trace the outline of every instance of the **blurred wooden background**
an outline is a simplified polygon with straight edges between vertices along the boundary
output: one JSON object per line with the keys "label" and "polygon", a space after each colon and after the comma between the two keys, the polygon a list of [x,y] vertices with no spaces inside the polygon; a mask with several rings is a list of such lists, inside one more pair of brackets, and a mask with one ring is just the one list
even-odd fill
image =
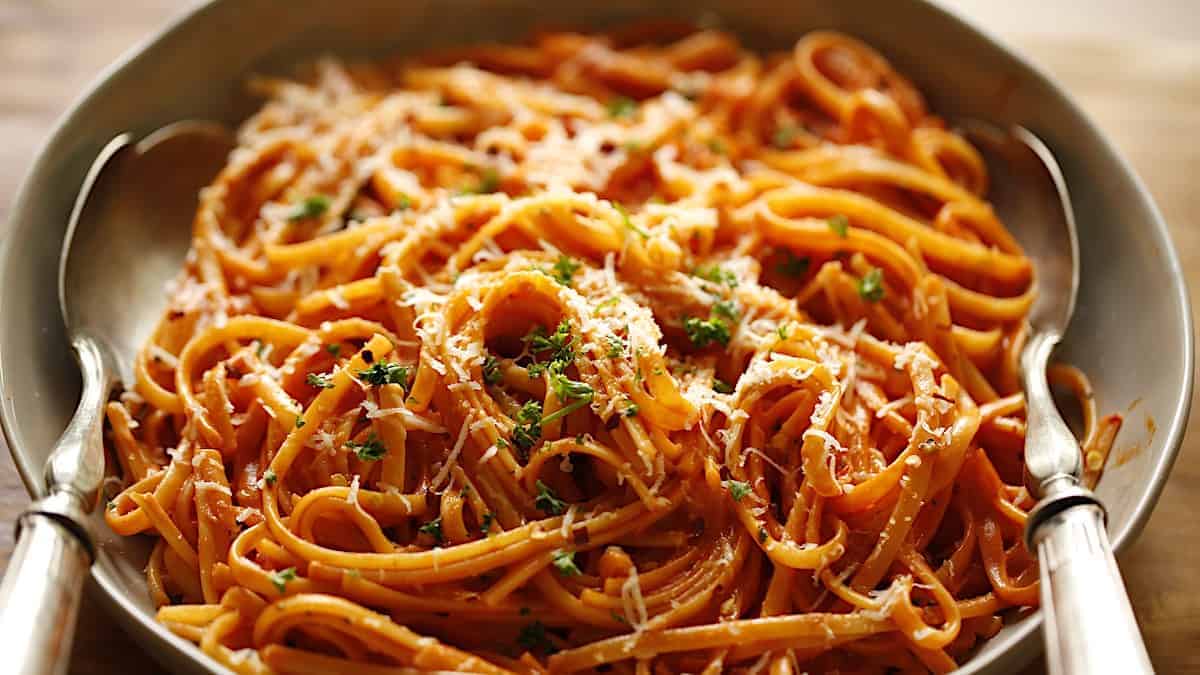
{"label": "blurred wooden background", "polygon": [[[1194,187],[1200,168],[1200,3],[1193,0],[943,0],[946,4],[1028,54],[1063,83],[1130,160],[1154,194],[1170,226],[1193,292],[1200,281],[1200,191]],[[16,188],[55,119],[104,66],[194,2],[182,0],[0,0],[0,189],[0,222],[5,222]],[[1200,436],[1190,433],[1170,481],[1145,532],[1121,559],[1133,601],[1158,672],[1167,674],[1200,673],[1200,562],[1191,557],[1191,548],[1200,544],[1200,492],[1191,488],[1200,481]],[[90,675],[160,671],[90,600],[83,609],[70,672]],[[28,500],[7,453],[0,453],[0,568],[5,567],[13,544],[11,522]],[[1189,431],[1200,425],[1200,415],[1194,415]],[[1042,672],[1037,664],[1029,672]]]}

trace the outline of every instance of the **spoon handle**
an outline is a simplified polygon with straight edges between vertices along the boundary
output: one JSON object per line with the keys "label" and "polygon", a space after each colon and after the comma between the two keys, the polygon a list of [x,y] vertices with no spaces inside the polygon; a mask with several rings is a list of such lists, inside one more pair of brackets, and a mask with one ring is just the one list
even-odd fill
{"label": "spoon handle", "polygon": [[1082,675],[1095,673],[1150,674],[1154,672],[1146,651],[1105,530],[1104,513],[1098,502],[1085,500],[1091,493],[1079,489],[1080,502],[1046,518],[1031,534],[1039,562],[1041,583],[1041,603],[1044,611],[1047,665],[1050,675]]}
{"label": "spoon handle", "polygon": [[53,517],[42,513],[31,512],[21,518],[16,547],[0,588],[0,634],[6,637],[2,671],[15,675],[56,675],[65,673],[70,662],[70,652],[83,585],[91,562],[91,555],[79,537]]}

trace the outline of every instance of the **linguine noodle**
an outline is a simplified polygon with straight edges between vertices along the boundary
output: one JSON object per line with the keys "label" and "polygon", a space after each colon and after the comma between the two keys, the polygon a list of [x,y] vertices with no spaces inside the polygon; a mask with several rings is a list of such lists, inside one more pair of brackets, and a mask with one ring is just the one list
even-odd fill
{"label": "linguine noodle", "polygon": [[[201,197],[187,266],[171,287],[169,308],[136,362],[136,388],[108,404],[107,443],[125,483],[105,514],[114,532],[156,535],[146,579],[161,622],[236,673],[653,673],[948,672],[1013,616],[1038,604],[1037,567],[1020,536],[1032,498],[1022,485],[1024,405],[1016,376],[1035,270],[986,201],[987,173],[977,151],[928,111],[920,93],[877,52],[845,34],[810,32],[788,53],[754,56],[726,33],[654,25],[606,35],[546,32],[527,46],[483,46],[372,66],[321,60],[300,78],[255,80],[268,103],[241,127],[239,147]],[[1059,364],[1049,375],[1082,402],[1086,482],[1097,479],[1121,419],[1098,416],[1084,374]]]}

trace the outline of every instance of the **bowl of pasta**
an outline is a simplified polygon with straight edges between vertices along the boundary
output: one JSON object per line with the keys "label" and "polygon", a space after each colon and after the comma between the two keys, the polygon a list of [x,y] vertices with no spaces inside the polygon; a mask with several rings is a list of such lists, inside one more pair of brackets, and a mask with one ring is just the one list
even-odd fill
{"label": "bowl of pasta", "polygon": [[1136,176],[1058,86],[979,30],[927,2],[616,1],[549,4],[528,0],[383,3],[207,2],[110,68],[58,125],[21,189],[0,261],[0,379],[4,433],[30,491],[79,391],[55,306],[53,265],[74,194],[93,155],[114,134],[209,117],[238,127],[238,147],[200,199],[190,254],[164,292],[161,320],[145,336],[132,379],[107,408],[108,493],[92,524],[99,551],[92,577],[113,618],[175,672],[372,672],[1011,672],[1038,652],[1037,568],[1020,535],[1032,499],[1022,484],[1024,409],[1016,371],[1037,272],[988,200],[987,166],[953,124],[966,116],[1028,127],[1047,140],[1062,164],[1080,226],[1082,273],[1077,314],[1049,375],[1077,414],[1086,479],[1107,503],[1115,546],[1125,546],[1146,522],[1181,441],[1192,389],[1192,334],[1186,289],[1163,222]]}

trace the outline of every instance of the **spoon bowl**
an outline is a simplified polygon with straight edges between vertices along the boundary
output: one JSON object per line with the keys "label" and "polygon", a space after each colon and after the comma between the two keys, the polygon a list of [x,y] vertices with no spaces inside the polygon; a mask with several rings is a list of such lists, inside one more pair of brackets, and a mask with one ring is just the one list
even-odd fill
{"label": "spoon bowl", "polygon": [[66,229],[58,270],[58,297],[63,320],[82,375],[83,388],[75,413],[54,447],[44,467],[43,496],[18,516],[16,546],[0,588],[0,633],[9,637],[4,671],[16,675],[42,675],[66,672],[83,582],[97,552],[88,517],[97,504],[104,475],[103,408],[119,378],[131,387],[133,356],[160,316],[164,283],[175,275],[187,251],[199,189],[216,175],[234,145],[230,134],[217,125],[201,122],[181,122],[163,128],[135,144],[128,133],[120,134],[106,144],[85,176]]}
{"label": "spoon bowl", "polygon": [[1043,141],[1027,129],[1016,125],[1007,131],[990,124],[973,120],[962,125],[967,136],[983,155],[989,175],[988,198],[1033,265],[1035,273],[1036,296],[1028,317],[1031,328],[1038,333],[1052,332],[1061,337],[1065,333],[1073,313],[1079,285],[1079,248],[1076,225],[1065,180],[1053,154]]}
{"label": "spoon bowl", "polygon": [[972,122],[964,126],[968,136],[984,154],[993,183],[989,194],[994,207],[1033,261],[1037,296],[1028,319],[1028,337],[1020,356],[1021,379],[1026,401],[1025,469],[1027,487],[1039,501],[1027,518],[1024,535],[1029,549],[1037,553],[1048,668],[1051,675],[1084,675],[1101,672],[1118,672],[1134,675],[1153,673],[1106,531],[1104,505],[1081,482],[1082,465],[1080,446],[1058,412],[1045,374],[1053,350],[1069,327],[1079,286],[1079,249],[1074,216],[1062,172],[1050,148],[1029,130],[1016,126],[1006,132],[985,123]]}
{"label": "spoon bowl", "polygon": [[68,335],[74,344],[80,335],[104,344],[125,387],[132,387],[132,359],[162,314],[164,284],[179,273],[192,238],[191,222],[197,207],[198,190],[216,175],[234,145],[227,129],[212,122],[186,120],[166,126],[135,143],[129,134],[118,135],[101,151],[80,192],[63,243],[59,267],[59,302]]}

